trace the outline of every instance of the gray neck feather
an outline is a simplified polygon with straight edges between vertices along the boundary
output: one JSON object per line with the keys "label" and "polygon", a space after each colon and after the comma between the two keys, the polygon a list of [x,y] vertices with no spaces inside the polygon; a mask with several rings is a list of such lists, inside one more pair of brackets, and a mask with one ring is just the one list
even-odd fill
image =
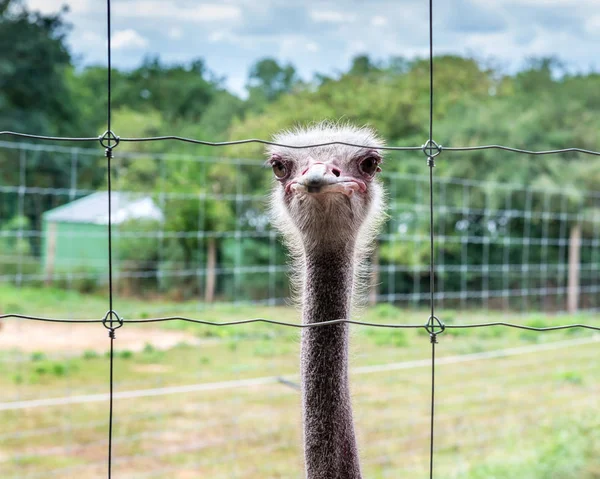
{"label": "gray neck feather", "polygon": [[[302,333],[301,353],[302,396],[304,416],[304,431],[306,474],[308,479],[360,479],[361,475],[352,417],[352,411],[348,377],[348,351],[349,333],[347,323],[328,326],[304,329]],[[337,319],[349,319],[353,284],[353,247],[347,246],[340,248],[316,248],[305,253],[306,276],[304,280],[303,303],[303,321],[308,324]]]}

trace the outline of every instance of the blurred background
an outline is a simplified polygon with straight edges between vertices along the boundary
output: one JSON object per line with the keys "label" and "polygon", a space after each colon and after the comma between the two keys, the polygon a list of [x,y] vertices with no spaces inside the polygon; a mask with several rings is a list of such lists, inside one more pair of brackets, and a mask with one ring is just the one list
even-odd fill
{"label": "blurred background", "polygon": [[[112,130],[122,138],[173,134],[211,141],[269,137],[280,129],[327,118],[374,126],[390,145],[419,146],[429,137],[428,2],[277,2],[165,2],[115,0],[113,6]],[[298,323],[300,314],[290,305],[286,253],[265,212],[271,180],[261,145],[214,148],[171,142],[119,143],[112,168],[114,309],[127,319],[175,315],[218,321],[261,317]],[[116,389],[113,467],[117,477],[295,478],[303,476],[298,382],[299,332],[283,327],[256,325],[220,328],[173,322],[125,326],[116,333]],[[436,312],[446,324],[505,320],[536,327],[577,323],[600,325],[600,167],[596,157],[573,153],[536,157],[493,150],[442,153],[435,168]],[[434,6],[435,76],[434,139],[444,146],[504,145],[534,150],[576,147],[599,151],[600,78],[597,67],[600,16],[591,1],[500,1],[458,0]],[[444,331],[437,350],[436,470],[441,478],[600,478],[598,334],[579,329],[543,333],[495,328]],[[0,142],[0,314],[28,314],[48,317],[101,319],[108,309],[107,162],[101,145],[12,140],[5,135]],[[4,478],[105,477],[107,445],[108,338],[102,325],[63,325],[7,319],[0,321],[0,476]],[[106,11],[102,3],[4,0],[0,2],[0,129],[46,135],[95,137],[106,129]],[[429,467],[430,348],[427,333],[352,327],[352,379],[356,424],[366,478],[425,477]],[[356,318],[375,322],[425,324],[429,315],[429,176],[423,152],[389,152],[383,167],[390,214],[372,258],[367,305]]]}

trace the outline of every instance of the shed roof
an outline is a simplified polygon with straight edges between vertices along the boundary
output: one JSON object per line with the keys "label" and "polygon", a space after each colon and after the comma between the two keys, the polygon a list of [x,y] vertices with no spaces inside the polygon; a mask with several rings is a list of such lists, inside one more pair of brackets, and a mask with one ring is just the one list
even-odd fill
{"label": "shed roof", "polygon": [[[62,206],[46,211],[43,215],[45,220],[52,222],[64,222],[87,223],[102,225],[108,225],[108,192],[96,192]],[[132,219],[147,219],[159,221],[163,221],[164,217],[163,213],[154,202],[150,196],[142,196],[130,193],[112,191],[111,195],[112,211],[112,224],[119,224]]]}

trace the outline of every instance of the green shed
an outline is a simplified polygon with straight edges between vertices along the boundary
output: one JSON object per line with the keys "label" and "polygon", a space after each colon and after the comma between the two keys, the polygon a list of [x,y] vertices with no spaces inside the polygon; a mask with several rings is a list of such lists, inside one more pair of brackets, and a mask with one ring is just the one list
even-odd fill
{"label": "green shed", "polygon": [[[108,272],[108,192],[97,192],[46,212],[42,215],[42,261],[47,279],[51,279],[55,273],[91,273],[102,275]],[[119,225],[129,220],[140,219],[162,221],[164,216],[151,197],[119,192],[113,192],[111,196],[112,210],[112,225]]]}

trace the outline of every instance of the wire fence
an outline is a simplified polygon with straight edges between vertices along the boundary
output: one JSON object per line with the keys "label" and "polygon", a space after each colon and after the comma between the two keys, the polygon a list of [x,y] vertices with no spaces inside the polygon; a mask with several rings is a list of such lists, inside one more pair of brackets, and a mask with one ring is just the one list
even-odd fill
{"label": "wire fence", "polygon": [[[174,387],[169,391],[168,374],[154,374],[167,382],[161,388],[149,374],[145,384],[122,382],[117,375],[115,400],[119,410],[115,422],[115,475],[130,477],[178,477],[186,474],[216,477],[254,477],[261,474],[271,477],[282,474],[298,478],[301,474],[298,422],[294,419],[300,397],[295,390],[277,382],[273,376],[264,377],[263,383],[200,383],[206,387],[195,390]],[[561,416],[569,421],[586,409],[593,415],[598,385],[594,378],[599,374],[596,358],[597,341],[583,337],[558,343],[532,343],[526,347],[504,350],[476,353],[445,356],[443,352],[436,362],[439,371],[437,413],[439,475],[455,477],[456,464],[473,462],[478,453],[492,456],[509,449],[508,444],[516,438],[523,451],[533,449],[532,442],[543,440],[544,422]],[[384,359],[378,354],[354,360],[353,382],[357,426],[363,431],[365,474],[383,470],[398,478],[424,474],[428,413],[422,398],[428,388],[424,373],[431,364],[426,358],[374,368],[369,362]],[[98,377],[98,398],[92,403],[80,395],[78,388],[62,392],[70,401],[50,406],[23,404],[23,409],[3,412],[6,418],[2,441],[6,448],[19,451],[12,459],[15,469],[5,469],[5,477],[98,477],[104,471],[107,420],[104,408],[108,396]],[[51,426],[23,431],[23,425],[47,416],[50,410],[54,420],[46,419]],[[286,369],[291,373],[290,381],[298,381],[291,353]],[[61,465],[65,458],[78,456],[86,459]],[[186,350],[188,361],[203,348]],[[365,348],[364,337],[358,335],[355,342]],[[233,366],[241,365],[230,358],[219,357]],[[561,357],[560,369],[552,363],[557,356]],[[127,361],[119,359],[120,369],[127,366]],[[248,356],[241,351],[239,361],[247,360]],[[453,341],[442,341],[444,351]],[[217,365],[200,367],[196,369],[214,369]],[[206,381],[207,377],[197,377],[195,381]]]}
{"label": "wire fence", "polygon": [[[270,226],[265,195],[256,193],[256,184],[243,179],[263,176],[260,160],[124,152],[114,163],[117,190],[112,193],[115,215],[113,219],[114,282],[119,294],[168,294],[176,290],[198,300],[181,308],[203,309],[211,301],[274,305],[285,304],[289,294],[287,258],[276,234]],[[600,193],[564,189],[538,188],[518,184],[439,177],[434,188],[440,203],[434,209],[437,216],[436,263],[437,287],[434,298],[445,308],[479,308],[518,312],[532,309],[549,312],[597,310],[600,279]],[[0,231],[1,253],[0,260],[0,281],[26,286],[53,285],[87,292],[100,289],[108,282],[106,201],[109,193],[82,187],[78,180],[98,157],[95,149],[0,142],[5,162],[20,165],[12,174],[14,183],[0,186],[0,217],[5,225]],[[429,178],[411,174],[388,173],[385,178],[390,218],[378,242],[378,249],[371,265],[371,303],[386,301],[404,307],[422,307],[430,301],[426,223],[428,209],[423,203]],[[185,171],[192,165],[203,183],[210,177],[210,168],[216,164],[233,172],[218,193],[209,189],[198,194],[193,184],[168,189],[168,178],[161,178],[154,187],[135,191],[122,189],[137,185],[125,173],[133,161],[139,171]],[[68,172],[67,188],[28,186],[27,179],[41,161],[52,164],[57,170]],[[232,216],[224,228],[215,229],[206,213],[217,203]],[[147,313],[161,313],[160,307],[149,305]],[[186,222],[178,220],[185,213]]]}
{"label": "wire fence", "polygon": [[[590,155],[600,156],[600,152],[575,148],[544,151],[533,151],[500,145],[487,145],[471,147],[460,147],[444,148],[435,142],[433,131],[434,75],[433,48],[433,14],[432,1],[429,2],[430,77],[429,128],[429,137],[423,146],[396,146],[381,148],[390,151],[421,151],[425,154],[428,173],[425,179],[418,177],[410,177],[410,182],[420,185],[422,201],[418,207],[428,213],[427,219],[428,229],[419,228],[411,238],[415,245],[420,244],[424,238],[428,238],[428,264],[421,261],[411,267],[411,273],[425,272],[425,282],[429,283],[428,290],[423,283],[416,290],[408,294],[411,301],[424,302],[427,298],[430,314],[425,323],[421,322],[413,324],[392,324],[380,322],[354,321],[343,318],[309,325],[261,318],[219,322],[210,321],[181,316],[172,316],[157,318],[126,319],[118,314],[114,307],[115,280],[119,274],[112,269],[117,265],[113,243],[117,236],[112,231],[119,200],[113,196],[114,190],[112,184],[115,167],[114,154],[121,142],[140,142],[172,140],[217,147],[249,143],[259,143],[267,145],[276,145],[276,143],[260,139],[252,139],[218,143],[174,136],[167,136],[143,138],[121,138],[111,130],[111,2],[107,0],[107,45],[108,67],[107,90],[107,131],[100,137],[72,138],[40,136],[26,133],[6,131],[0,132],[0,136],[64,142],[86,142],[99,141],[105,151],[106,160],[108,193],[106,197],[108,209],[106,227],[108,231],[107,246],[108,311],[105,315],[98,314],[96,319],[71,319],[49,318],[32,315],[11,313],[0,315],[0,319],[5,318],[25,319],[35,321],[55,322],[79,324],[84,323],[101,323],[109,331],[110,347],[108,358],[109,392],[108,438],[96,444],[103,448],[108,447],[108,478],[113,474],[113,466],[120,467],[117,461],[113,461],[113,443],[121,448],[122,443],[114,433],[113,406],[115,379],[115,359],[114,340],[116,336],[116,330],[127,324],[182,321],[217,327],[236,326],[251,323],[266,323],[296,328],[307,328],[326,327],[332,324],[344,323],[397,330],[418,330],[425,331],[431,343],[431,400],[426,409],[421,415],[423,422],[429,422],[430,428],[429,433],[423,437],[429,444],[429,453],[427,459],[430,479],[434,477],[434,425],[441,422],[435,420],[436,392],[436,363],[436,346],[439,335],[445,332],[476,329],[486,329],[492,326],[501,326],[534,332],[587,329],[599,331],[600,327],[590,324],[558,324],[546,326],[519,324],[504,321],[476,322],[461,324],[444,324],[436,315],[435,308],[439,300],[461,299],[465,300],[469,298],[468,289],[463,287],[458,291],[450,292],[436,291],[436,276],[444,277],[453,271],[436,265],[436,249],[440,243],[435,234],[435,225],[439,222],[442,211],[445,217],[453,215],[463,216],[459,221],[451,220],[449,224],[454,224],[455,228],[465,230],[466,234],[452,234],[447,230],[442,236],[442,246],[444,250],[455,241],[460,247],[460,255],[469,257],[469,250],[479,244],[483,245],[483,255],[489,259],[492,252],[489,236],[475,234],[471,229],[473,221],[465,211],[470,207],[464,205],[456,210],[444,209],[445,205],[436,194],[436,188],[441,187],[444,192],[453,187],[454,183],[434,181],[433,171],[436,157],[443,153],[489,149],[497,149],[516,153],[534,155],[546,155],[573,152]],[[514,243],[519,244],[522,257],[514,263],[511,258],[509,246],[513,245],[513,238],[509,235],[505,237],[509,239],[501,243],[504,248],[503,253],[502,271],[510,270],[512,265],[519,265],[521,276],[514,280],[515,285],[521,283],[518,289],[524,297],[535,296],[546,297],[548,293],[560,296],[571,292],[576,297],[570,299],[569,304],[577,306],[580,301],[594,309],[598,306],[591,300],[597,292],[597,220],[588,220],[592,225],[593,234],[592,239],[581,240],[581,232],[573,234],[575,239],[566,240],[566,230],[570,212],[561,210],[557,218],[553,218],[550,211],[545,210],[537,218],[546,232],[540,245],[541,255],[546,257],[539,264],[549,265],[553,263],[548,260],[551,249],[557,248],[556,257],[564,256],[566,247],[574,244],[590,246],[590,257],[586,259],[591,279],[587,285],[571,284],[564,287],[565,271],[556,270],[558,277],[558,285],[551,287],[546,283],[541,286],[536,287],[534,280],[528,276],[523,280],[522,274],[529,271],[532,244],[529,224],[529,233]],[[503,298],[514,296],[510,278],[504,282],[502,288],[490,287],[490,274],[492,270],[487,262],[472,266],[481,268],[480,281],[487,281],[487,287],[482,287],[481,299],[489,302],[494,296],[492,292],[500,291]],[[484,206],[479,205],[485,219],[483,223],[490,233],[499,225],[489,216],[507,214],[510,219],[513,211],[510,206],[492,208],[488,205]],[[392,222],[392,232],[388,232],[393,247],[398,247],[393,238],[396,233],[406,234],[410,228],[410,210],[407,215]],[[206,447],[208,439],[203,435],[185,446],[174,449],[177,454],[191,451],[195,452]],[[232,450],[233,458],[243,463],[246,458],[239,458],[235,452],[236,446],[228,439],[217,439],[211,443],[218,446],[218,454],[222,455],[226,449]],[[136,458],[153,458],[163,453],[165,447],[150,447],[130,456]],[[22,177],[16,195],[20,211],[24,209],[27,191]],[[529,219],[533,219],[533,190],[525,188],[521,190],[527,197],[526,202]],[[554,242],[550,241],[550,220],[556,220],[560,231],[558,240]],[[345,143],[331,142],[315,145],[296,146],[288,145],[279,145],[291,148],[313,148],[336,144],[343,144],[356,147],[364,146]],[[21,255],[21,261],[17,263],[16,282],[24,282],[24,261]],[[244,432],[237,434],[242,441],[254,441],[257,434]],[[269,440],[262,454],[272,454],[277,446]],[[463,198],[471,196],[466,191],[476,186],[459,183],[463,191]],[[395,287],[389,287],[388,294],[389,299],[402,299],[394,295],[408,293],[396,293]],[[374,268],[376,272],[391,274],[394,278],[399,271]],[[26,233],[26,229],[17,226],[16,240],[21,239]],[[464,276],[459,279],[462,286],[473,272],[467,269]],[[166,429],[162,428],[152,438],[164,439]],[[78,471],[76,466],[62,472],[70,475]],[[543,274],[547,281],[551,268],[543,267]],[[70,188],[69,193],[71,201],[76,195],[76,189]],[[169,208],[166,204],[167,196],[162,195],[162,208]],[[229,414],[229,408],[219,404],[221,411]],[[46,253],[56,255],[56,251],[47,246]],[[241,428],[238,419],[234,419],[233,428]],[[55,259],[53,259],[50,276],[54,276]],[[424,428],[421,422],[416,429],[422,434]],[[398,204],[392,204],[392,211],[398,213]],[[144,437],[144,432],[139,436],[129,436],[129,440]],[[196,424],[206,424],[206,418],[202,417]],[[585,220],[576,214],[577,225]],[[590,398],[597,392],[592,384]],[[418,408],[423,409],[422,400],[417,400]],[[479,243],[476,238],[483,237],[489,238]],[[391,180],[402,181],[408,179],[398,177]],[[103,468],[106,462],[102,461],[97,467]],[[160,472],[150,471],[146,477]],[[161,240],[165,239],[166,231],[160,236]],[[413,284],[418,275],[412,274]],[[375,439],[374,447],[381,446]],[[523,365],[517,361],[517,369]],[[490,196],[485,194],[486,202]],[[268,431],[269,436],[275,431]],[[424,443],[419,448],[422,452]],[[4,237],[11,238],[10,233]],[[242,201],[239,196],[235,200]],[[536,361],[541,357],[537,354]],[[196,236],[202,230],[198,229]],[[438,366],[443,364],[438,360]],[[152,463],[147,468],[152,469]],[[41,244],[38,251],[42,251]]]}

